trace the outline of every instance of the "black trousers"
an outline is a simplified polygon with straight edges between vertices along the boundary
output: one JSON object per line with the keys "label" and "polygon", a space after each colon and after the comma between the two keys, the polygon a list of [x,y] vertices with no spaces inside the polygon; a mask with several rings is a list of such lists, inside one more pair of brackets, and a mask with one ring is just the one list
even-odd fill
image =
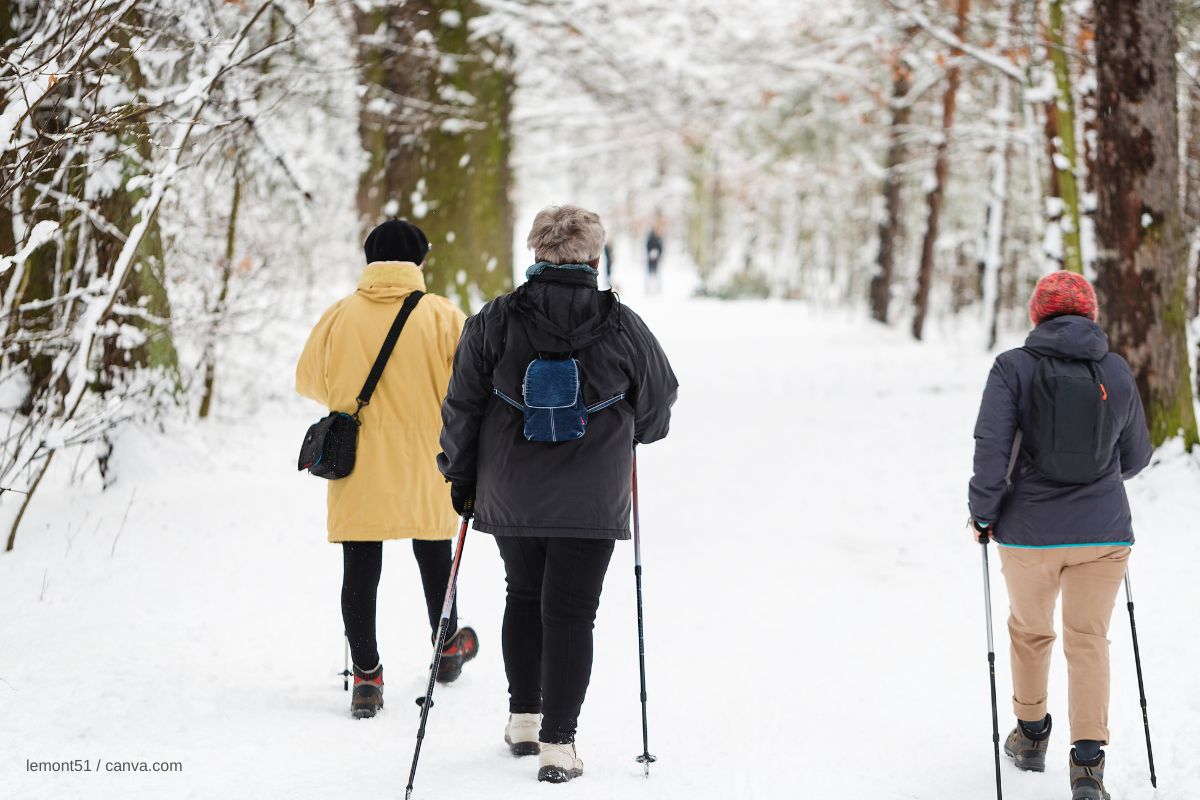
{"label": "black trousers", "polygon": [[511,713],[543,713],[540,741],[551,743],[573,743],[578,717],[589,685],[593,659],[593,628],[605,575],[614,549],[614,540],[510,537],[495,537],[506,569],[507,597],[502,633],[503,655],[509,687]]}
{"label": "black trousers", "polygon": [[[342,542],[344,567],[341,600],[342,616],[354,664],[363,670],[371,670],[380,662],[376,634],[376,608],[377,592],[382,566],[382,542]],[[435,635],[440,619],[442,606],[451,568],[452,546],[451,541],[425,541],[413,539],[412,544],[420,572],[430,626]],[[457,604],[452,608],[448,629],[448,638],[457,631]]]}

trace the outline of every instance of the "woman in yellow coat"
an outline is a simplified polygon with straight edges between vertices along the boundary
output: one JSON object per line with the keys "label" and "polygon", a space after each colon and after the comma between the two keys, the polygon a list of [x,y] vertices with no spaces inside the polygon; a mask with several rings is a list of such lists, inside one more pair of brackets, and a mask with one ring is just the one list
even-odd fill
{"label": "woman in yellow coat", "polygon": [[[441,426],[440,410],[450,377],[453,358],[465,316],[444,296],[424,295],[411,313],[368,406],[362,410],[356,465],[350,476],[328,482],[328,539],[342,545],[344,564],[341,607],[353,661],[355,686],[350,708],[356,718],[372,717],[382,705],[382,669],[376,639],[376,601],[384,540],[411,539],[421,575],[431,629],[436,632],[451,565],[451,542],[457,527],[448,487],[436,464]],[[425,291],[421,267],[431,246],[421,230],[407,221],[389,220],[371,231],[364,246],[367,263],[355,293],[335,303],[322,316],[309,337],[296,369],[296,391],[333,411],[353,412],[361,389],[404,300],[414,291]],[[456,610],[452,612],[438,679],[452,682],[478,650],[478,639],[471,628],[458,628]]]}

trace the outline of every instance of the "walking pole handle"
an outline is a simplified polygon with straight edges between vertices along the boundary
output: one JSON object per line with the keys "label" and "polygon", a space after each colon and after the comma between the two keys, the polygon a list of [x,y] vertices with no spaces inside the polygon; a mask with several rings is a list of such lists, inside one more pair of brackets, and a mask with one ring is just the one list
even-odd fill
{"label": "walking pole handle", "polygon": [[987,655],[992,721],[992,737],[995,767],[996,794],[997,800],[1003,799],[1000,755],[998,705],[995,670],[995,661],[992,605],[991,600],[990,573],[987,546],[990,538],[986,532],[978,531],[981,548],[988,651]]}

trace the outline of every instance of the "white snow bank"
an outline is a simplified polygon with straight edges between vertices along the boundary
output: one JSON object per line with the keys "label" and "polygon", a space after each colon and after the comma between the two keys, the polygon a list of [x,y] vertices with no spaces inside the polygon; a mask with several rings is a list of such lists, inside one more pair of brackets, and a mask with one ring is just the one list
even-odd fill
{"label": "white snow bank", "polygon": [[[795,303],[730,304],[654,299],[632,304],[659,334],[683,383],[670,439],[641,450],[651,750],[660,758],[647,782],[633,757],[641,751],[631,546],[618,546],[597,621],[597,662],[578,737],[587,775],[557,792],[580,798],[686,798],[809,797],[848,800],[989,798],[993,787],[979,551],[963,529],[974,415],[990,359],[959,339],[921,347],[895,332]],[[396,798],[404,791],[428,655],[428,638],[416,569],[406,544],[387,545],[379,615],[389,706],[375,721],[352,721],[341,686],[340,553],[323,540],[324,484],[292,469],[299,436],[319,410],[300,401],[271,401],[254,418],[159,434],[130,432],[117,444],[117,485],[100,496],[91,481],[43,493],[32,507],[15,552],[0,558],[0,786],[18,798]],[[1154,795],[1148,784],[1127,623],[1120,605],[1114,618],[1111,792],[1123,800],[1190,800],[1200,784],[1196,628],[1200,465],[1170,446],[1131,487],[1139,539],[1132,562],[1161,789]],[[508,705],[499,647],[504,578],[491,537],[472,533],[464,556],[460,608],[481,635],[482,651],[457,684],[438,690],[417,782],[417,798],[510,798],[543,793],[533,762],[510,758],[501,739]],[[1054,736],[1047,775],[1004,774],[1012,798],[1059,800],[1067,790],[1065,726]],[[183,773],[30,773],[26,760],[182,761]],[[994,566],[1001,697],[1008,694],[1003,582]],[[1066,721],[1065,666],[1058,652],[1054,666],[1051,712]],[[63,458],[53,479],[61,486],[74,464]]]}

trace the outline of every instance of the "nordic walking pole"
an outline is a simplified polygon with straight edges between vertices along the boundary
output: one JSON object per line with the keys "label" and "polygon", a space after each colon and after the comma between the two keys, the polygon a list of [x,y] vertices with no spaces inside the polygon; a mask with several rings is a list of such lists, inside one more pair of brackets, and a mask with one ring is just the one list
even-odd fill
{"label": "nordic walking pole", "polygon": [[344,668],[340,674],[343,678],[343,683],[344,691],[349,691],[349,679],[351,675],[348,637],[344,635]]}
{"label": "nordic walking pole", "polygon": [[1001,766],[999,744],[999,731],[995,669],[995,660],[989,562],[987,546],[989,542],[989,534],[980,531],[979,539],[981,546],[986,619],[992,719],[993,737],[993,745],[995,760],[996,794],[998,800],[1002,800]]}
{"label": "nordic walking pole", "polygon": [[649,765],[657,760],[648,750],[648,724],[643,612],[642,567],[640,540],[640,517],[639,513],[636,450],[633,457],[632,488],[632,502],[634,525],[635,578],[637,597],[638,642],[640,677],[640,693],[642,716],[643,752],[635,759],[644,766],[645,777],[649,777]]}
{"label": "nordic walking pole", "polygon": [[1157,781],[1149,727],[1147,705],[1135,618],[1134,607],[1129,571],[1127,567],[1125,574],[1125,585],[1127,597],[1127,605],[1130,621],[1139,691],[1139,695],[1144,728],[1151,783],[1153,788],[1157,788]]}
{"label": "nordic walking pole", "polygon": [[434,647],[427,690],[421,705],[421,714],[412,763],[405,796],[406,800],[411,798],[429,711],[432,706],[432,696],[448,630],[449,620],[455,600],[457,579],[467,532],[472,512],[473,503],[469,501],[463,513],[454,556],[441,613],[438,633]]}

